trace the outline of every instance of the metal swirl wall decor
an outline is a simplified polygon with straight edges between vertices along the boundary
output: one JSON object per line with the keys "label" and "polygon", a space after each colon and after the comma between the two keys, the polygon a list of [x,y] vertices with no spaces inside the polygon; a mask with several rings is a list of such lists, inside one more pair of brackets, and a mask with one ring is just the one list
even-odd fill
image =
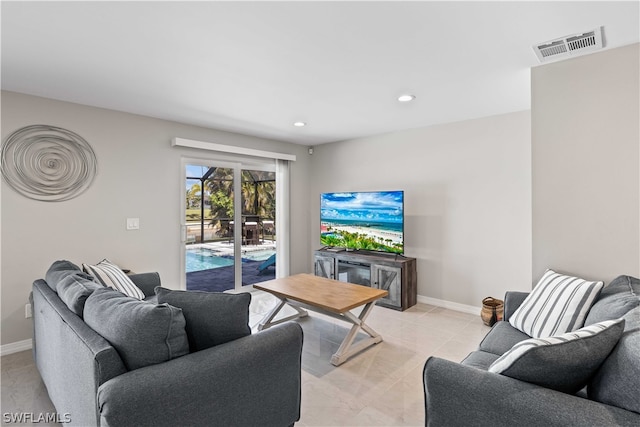
{"label": "metal swirl wall decor", "polygon": [[19,129],[9,135],[2,146],[1,157],[1,172],[5,180],[15,191],[33,200],[56,202],[69,200],[78,196],[88,189],[93,182],[97,171],[97,162],[95,154],[88,142],[74,132],[62,128],[45,125],[31,125]]}

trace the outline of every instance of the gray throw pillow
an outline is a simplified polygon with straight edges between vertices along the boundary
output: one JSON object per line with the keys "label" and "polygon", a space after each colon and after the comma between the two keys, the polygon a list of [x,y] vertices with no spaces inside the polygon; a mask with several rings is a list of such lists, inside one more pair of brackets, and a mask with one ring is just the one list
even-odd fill
{"label": "gray throw pillow", "polygon": [[252,334],[249,325],[249,306],[251,299],[251,294],[247,293],[233,294],[196,291],[184,291],[172,290],[156,286],[155,291],[158,297],[158,303],[166,303],[182,309],[186,322],[186,329],[190,344],[190,348],[192,352],[201,350]]}
{"label": "gray throw pillow", "polygon": [[628,312],[640,306],[640,280],[630,276],[623,275],[616,278],[608,285],[603,288],[597,300],[591,308],[585,320],[585,325],[622,317]]}
{"label": "gray throw pillow", "polygon": [[161,363],[179,357],[188,353],[189,349],[185,326],[185,320],[181,310],[166,304],[154,304],[136,299],[125,295],[110,288],[101,288],[94,291],[86,300],[84,311],[84,319],[87,324],[110,343],[117,350],[127,369],[132,370],[146,366]]}
{"label": "gray throw pillow", "polygon": [[93,291],[103,287],[102,285],[86,278],[85,278],[83,274],[74,274],[65,277],[57,283],[56,290],[61,300],[66,304],[69,309],[82,318],[86,300]]}
{"label": "gray throw pillow", "polygon": [[640,307],[631,311],[624,316],[626,322],[623,334],[616,346],[592,379],[587,388],[588,397],[593,400],[640,413],[640,400],[639,396],[640,386]]}
{"label": "gray throw pillow", "polygon": [[522,341],[490,365],[489,371],[541,386],[572,394],[583,388],[611,352],[622,335],[625,319],[617,319],[594,324],[575,331],[566,333],[558,336],[545,338],[534,338]]}
{"label": "gray throw pillow", "polygon": [[89,280],[93,280],[93,276],[85,273],[78,266],[71,262],[66,260],[58,260],[53,263],[45,274],[45,280],[50,288],[55,292],[57,292],[57,283],[61,280],[70,275],[74,275]]}

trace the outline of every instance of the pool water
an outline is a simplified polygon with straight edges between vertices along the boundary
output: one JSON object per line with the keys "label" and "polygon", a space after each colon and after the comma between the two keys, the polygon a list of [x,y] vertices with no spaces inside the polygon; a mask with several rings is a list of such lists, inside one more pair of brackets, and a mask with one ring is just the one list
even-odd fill
{"label": "pool water", "polygon": [[234,265],[234,261],[232,257],[224,257],[216,255],[213,251],[203,248],[197,249],[188,249],[186,252],[186,272],[198,271]]}
{"label": "pool water", "polygon": [[[234,258],[231,256],[218,254],[213,250],[205,248],[186,249],[186,273],[234,265]],[[272,250],[266,250],[262,251],[249,252],[243,255],[242,261],[260,261],[265,260],[276,252]]]}

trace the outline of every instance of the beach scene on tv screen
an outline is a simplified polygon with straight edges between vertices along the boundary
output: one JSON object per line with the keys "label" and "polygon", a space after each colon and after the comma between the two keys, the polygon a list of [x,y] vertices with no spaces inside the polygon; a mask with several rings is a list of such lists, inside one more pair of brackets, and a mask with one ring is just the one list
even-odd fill
{"label": "beach scene on tv screen", "polygon": [[403,253],[403,191],[389,191],[382,192],[322,193],[321,198],[321,243],[325,246],[399,253]]}

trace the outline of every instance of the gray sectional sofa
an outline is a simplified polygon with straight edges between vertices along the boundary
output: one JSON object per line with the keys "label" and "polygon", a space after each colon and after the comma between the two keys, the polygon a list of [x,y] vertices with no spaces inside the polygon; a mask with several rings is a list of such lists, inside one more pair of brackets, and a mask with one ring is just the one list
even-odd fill
{"label": "gray sectional sofa", "polygon": [[[515,345],[531,337],[510,325],[509,319],[526,298],[527,293],[508,291],[505,297],[504,320],[495,324],[475,351],[459,364],[432,356],[426,361],[424,372],[426,426],[518,426],[640,426],[640,280],[629,276],[620,276],[603,288],[586,317],[585,326],[612,319],[625,319],[622,335],[613,349],[588,377],[587,386],[575,393],[569,393],[488,371],[491,364]],[[555,378],[543,378],[542,382],[562,383],[564,375],[572,376],[574,371],[555,373]],[[541,358],[538,366],[531,366],[532,369],[545,370],[550,362]],[[588,355],[577,362],[592,363]]]}
{"label": "gray sectional sofa", "polygon": [[[81,272],[75,265],[66,261],[54,263],[44,280],[35,280],[31,297],[34,316],[34,359],[56,411],[76,426],[291,426],[300,418],[302,329],[294,321],[253,335],[248,328],[248,296],[222,302],[227,307],[237,303],[245,310],[239,317],[245,321],[236,328],[244,336],[238,337],[233,330],[225,329],[225,319],[219,316],[224,309],[188,314],[187,304],[180,310],[166,303],[156,304],[161,279],[156,272],[129,276],[150,301],[135,301],[101,285],[92,283],[92,277]],[[162,298],[181,304],[192,297],[184,291],[164,290]],[[222,325],[222,334],[211,335],[209,331],[194,331],[193,325],[200,321]],[[151,324],[123,325],[139,310],[154,317]],[[164,343],[161,328],[166,318],[171,331]],[[96,332],[95,328],[113,335],[112,343]],[[196,303],[206,307],[207,295],[203,295]],[[154,335],[161,336],[160,344],[151,342]],[[121,342],[125,335],[130,342]],[[190,334],[184,336],[184,327]]]}

